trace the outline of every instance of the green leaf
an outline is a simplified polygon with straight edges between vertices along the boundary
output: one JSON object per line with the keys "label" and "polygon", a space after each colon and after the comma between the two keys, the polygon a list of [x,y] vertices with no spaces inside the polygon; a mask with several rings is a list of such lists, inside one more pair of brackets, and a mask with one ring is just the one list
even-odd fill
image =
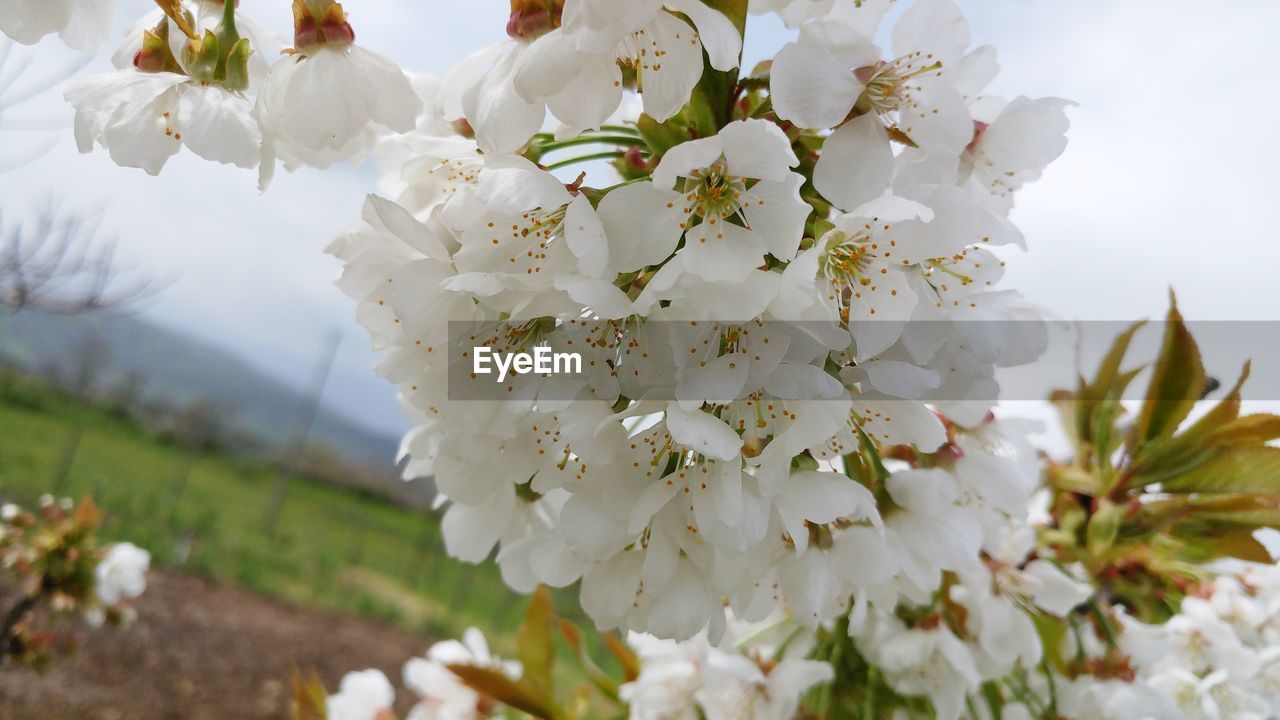
{"label": "green leaf", "polygon": [[638,678],[640,673],[640,662],[634,653],[613,633],[604,633],[602,636],[607,648],[623,669],[625,682],[631,682]]}
{"label": "green leaf", "polygon": [[1263,445],[1280,437],[1280,416],[1268,414],[1256,414],[1238,418],[1221,426],[1207,438],[1207,442],[1214,445]]}
{"label": "green leaf", "polygon": [[523,683],[537,694],[549,698],[554,696],[553,674],[555,658],[553,640],[555,617],[549,592],[545,586],[539,586],[530,599],[525,618],[517,634],[518,656],[524,668]]}
{"label": "green leaf", "polygon": [[1118,535],[1120,526],[1124,513],[1124,508],[1113,504],[1105,500],[1100,500],[1098,509],[1090,519],[1086,532],[1086,540],[1088,552],[1094,557],[1102,557],[1113,546]]}
{"label": "green leaf", "polygon": [[559,713],[549,698],[540,697],[523,684],[514,681],[500,671],[492,668],[461,664],[446,664],[446,667],[466,685],[482,695],[543,720],[558,720]]}
{"label": "green leaf", "polygon": [[1162,486],[1166,492],[1201,493],[1280,493],[1280,449],[1267,446],[1246,446],[1223,449],[1212,459],[1200,464],[1184,473],[1165,480]]}
{"label": "green leaf", "polygon": [[655,161],[661,158],[667,151],[676,146],[691,139],[689,128],[675,119],[669,120],[664,123],[659,123],[649,116],[642,114],[637,122],[637,128],[649,151],[651,156]]}
{"label": "green leaf", "polygon": [[1203,562],[1224,557],[1229,557],[1262,564],[1272,564],[1274,559],[1266,547],[1255,538],[1252,530],[1244,528],[1228,532],[1221,532],[1213,535],[1188,538],[1187,553],[1197,561]]}
{"label": "green leaf", "polygon": [[1115,340],[1100,364],[1093,383],[1086,383],[1082,378],[1075,399],[1078,403],[1075,408],[1077,437],[1083,440],[1091,441],[1094,437],[1093,432],[1096,427],[1094,416],[1099,407],[1095,404],[1108,399],[1117,400],[1136,373],[1127,373],[1127,378],[1120,375],[1120,367],[1136,332],[1146,324],[1144,320],[1131,326]]}
{"label": "green leaf", "polygon": [[1209,439],[1213,434],[1237,420],[1241,404],[1242,389],[1251,372],[1251,365],[1247,361],[1236,384],[1226,397],[1187,429],[1168,441],[1147,446],[1136,456],[1131,473],[1143,476],[1143,484],[1161,482],[1172,475],[1186,472],[1196,465],[1209,459],[1217,454],[1218,450],[1213,441]]}
{"label": "green leaf", "polygon": [[1093,382],[1086,386],[1086,399],[1098,400],[1117,396],[1112,391],[1120,374],[1120,367],[1127,353],[1136,332],[1146,325],[1146,321],[1141,321],[1132,325],[1115,340],[1100,364],[1098,371]]}
{"label": "green leaf", "polygon": [[1166,322],[1166,328],[1161,352],[1156,362],[1152,379],[1134,431],[1134,442],[1132,446],[1135,451],[1155,440],[1171,437],[1199,400],[1204,388],[1205,372],[1198,348],[1176,306],[1176,299],[1171,295],[1171,307]]}
{"label": "green leaf", "polygon": [[602,671],[591,658],[582,640],[582,632],[573,624],[566,620],[560,619],[557,625],[562,636],[573,651],[573,656],[579,667],[599,692],[614,701],[619,701],[619,683]]}
{"label": "green leaf", "polygon": [[304,676],[299,669],[295,668],[291,675],[290,684],[291,688],[290,707],[290,720],[324,720],[327,716],[326,701],[328,693],[314,670],[310,672],[308,676]]}

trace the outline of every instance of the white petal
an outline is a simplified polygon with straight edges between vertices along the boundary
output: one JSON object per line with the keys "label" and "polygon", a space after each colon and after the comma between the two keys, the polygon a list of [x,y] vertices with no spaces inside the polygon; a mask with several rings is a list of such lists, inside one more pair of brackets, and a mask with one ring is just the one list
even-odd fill
{"label": "white petal", "polygon": [[659,188],[648,181],[618,188],[607,194],[598,207],[599,217],[604,227],[608,243],[608,269],[613,272],[625,273],[661,263],[671,256],[683,231],[683,196],[673,191]]}
{"label": "white petal", "polygon": [[970,44],[970,29],[961,9],[951,0],[918,0],[900,18],[892,33],[892,42],[894,54],[899,57],[918,51],[932,54],[946,64],[959,60]]}
{"label": "white petal", "polygon": [[963,96],[944,79],[936,78],[921,78],[911,96],[911,106],[900,111],[900,123],[904,132],[924,150],[943,149],[957,153],[971,142],[974,136],[974,125]]}
{"label": "white petal", "polygon": [[[87,50],[102,44],[110,35],[116,4],[115,0],[78,0],[69,22],[59,35],[70,48],[77,50]],[[45,3],[52,4],[48,0],[44,0]]]}
{"label": "white petal", "polygon": [[742,198],[743,211],[749,232],[763,244],[776,259],[789,262],[795,257],[803,237],[805,225],[814,208],[800,198],[800,190],[804,182],[803,176],[791,172],[782,182],[761,181],[755,184]]}
{"label": "white petal", "polygon": [[779,517],[796,545],[797,551],[802,552],[808,545],[807,521],[822,525],[844,518],[863,520],[874,518],[878,522],[879,518],[874,497],[868,489],[844,475],[828,472],[806,472],[794,472],[788,479],[782,492],[775,500]]}
{"label": "white petal", "polygon": [[481,82],[500,54],[509,52],[512,41],[504,40],[486,46],[476,51],[464,59],[445,75],[440,88],[440,108],[443,121],[452,121],[463,119],[466,115],[464,104],[466,97]]}
{"label": "white petal", "polygon": [[842,65],[823,49],[791,43],[784,47],[776,56],[772,65],[770,88],[773,105],[778,117],[805,128],[822,129],[837,126],[847,117],[862,90],[851,69]]}
{"label": "white petal", "polygon": [[514,509],[515,494],[513,488],[501,495],[502,501],[496,504],[476,506],[454,504],[446,511],[442,524],[442,531],[448,553],[457,559],[474,564],[485,561],[504,530]]}
{"label": "white petal", "polygon": [[547,99],[548,106],[561,122],[578,130],[596,128],[607,121],[618,109],[623,99],[623,91],[621,70],[613,58],[603,55],[583,55],[573,81],[561,92]]}
{"label": "white petal", "polygon": [[904,273],[896,268],[875,263],[867,273],[869,284],[855,286],[850,304],[849,327],[855,341],[858,358],[863,359],[878,355],[893,345],[898,339],[906,322],[910,319],[917,301],[916,295],[909,286]]}
{"label": "white petal", "polygon": [[935,469],[906,470],[895,473],[886,480],[886,488],[896,504],[923,515],[939,516],[957,500],[959,490],[955,479],[947,470]]}
{"label": "white petal", "polygon": [[701,77],[703,68],[702,45],[697,39],[696,33],[688,24],[665,12],[659,12],[647,27],[647,35],[637,39],[649,51],[641,61],[639,73],[645,112],[659,122],[664,122],[678,112],[689,100],[693,90]]}
{"label": "white petal", "polygon": [[777,124],[759,119],[747,119],[730,123],[719,133],[728,172],[733,176],[778,182],[785,181],[791,174],[790,169],[799,164],[790,140]]}
{"label": "white petal", "polygon": [[608,561],[596,565],[584,575],[580,593],[580,601],[584,610],[599,622],[611,623],[619,621],[630,611],[635,600],[640,581],[641,564],[644,558],[644,552],[625,552]]}
{"label": "white petal", "polygon": [[523,51],[516,68],[513,79],[513,86],[526,102],[536,103],[558,94],[574,81],[581,65],[588,58],[576,49],[560,28],[538,38]]}
{"label": "white petal", "polygon": [[886,131],[876,116],[868,114],[858,118],[842,126],[826,139],[814,173],[814,185],[825,198],[838,208],[851,209],[882,195],[889,185],[893,172],[894,156]]}
{"label": "white petal", "polygon": [[207,160],[235,165],[247,169],[255,168],[261,160],[261,133],[248,100],[214,86],[190,86],[182,94],[176,128],[182,133],[182,143],[197,155]]}
{"label": "white petal", "polygon": [[854,408],[863,419],[862,428],[872,438],[889,445],[905,444],[914,446],[926,453],[936,451],[946,440],[946,429],[941,420],[923,403],[912,401],[892,401],[855,398]]}
{"label": "white petal", "polygon": [[703,138],[679,144],[666,152],[652,174],[653,185],[665,190],[673,188],[679,178],[691,176],[692,171],[708,167],[721,158],[723,154],[723,142],[720,136]]}
{"label": "white petal", "polygon": [[650,484],[632,506],[627,528],[627,532],[634,535],[643,531],[649,524],[655,515],[664,508],[671,499],[678,493],[680,488],[664,480]]}
{"label": "white petal", "polygon": [[1033,600],[1036,605],[1057,616],[1064,617],[1076,607],[1087,601],[1092,594],[1091,588],[1074,580],[1045,560],[1034,560],[1024,569],[1025,573],[1039,580],[1039,586],[1033,591]]}
{"label": "white petal", "polygon": [[742,50],[742,38],[737,29],[729,19],[722,13],[709,7],[700,0],[667,0],[666,5],[683,13],[692,21],[713,68],[723,71],[728,71],[738,66],[740,54]]}
{"label": "white petal", "polygon": [[634,311],[633,303],[622,291],[609,281],[589,278],[569,277],[556,279],[556,288],[567,292],[571,299],[589,309],[601,319],[619,319],[629,317]]}
{"label": "white petal", "polygon": [[121,107],[103,131],[103,140],[114,162],[120,166],[141,168],[151,175],[158,175],[168,160],[180,150],[181,144],[171,130],[168,119],[175,116],[179,109],[179,88],[175,87],[166,90],[150,103],[131,103]]}
{"label": "white petal", "polygon": [[499,55],[494,65],[478,84],[463,96],[463,106],[467,118],[475,130],[478,144],[486,153],[506,154],[517,152],[541,128],[545,118],[545,107],[540,103],[530,103],[521,97],[514,86],[514,77],[520,57],[521,45],[513,44]]}
{"label": "white petal", "polygon": [[874,359],[858,366],[867,376],[871,386],[876,390],[889,396],[906,399],[918,399],[924,396],[928,391],[937,389],[941,383],[937,371],[926,368],[922,368],[907,362]]}
{"label": "white petal", "polygon": [[668,405],[666,417],[668,430],[675,441],[709,458],[726,461],[738,458],[743,444],[742,440],[723,420],[699,410],[685,411],[676,402]]}
{"label": "white petal", "polygon": [[996,77],[1000,70],[996,51],[991,45],[984,45],[970,52],[946,71],[946,76],[951,85],[967,99],[976,99]]}
{"label": "white petal", "polygon": [[688,232],[686,244],[680,256],[685,271],[709,282],[731,284],[744,282],[763,262],[767,249],[760,235],[736,225],[717,220],[713,226],[710,222],[703,222]]}
{"label": "white petal", "polygon": [[0,7],[0,31],[21,44],[33,45],[46,35],[64,30],[70,22],[74,11],[72,0],[6,0]]}
{"label": "white petal", "polygon": [[659,637],[674,639],[678,641],[687,640],[705,628],[711,616],[717,609],[718,601],[713,597],[704,574],[688,560],[680,560],[675,574],[665,588],[658,591],[649,617],[648,630]]}

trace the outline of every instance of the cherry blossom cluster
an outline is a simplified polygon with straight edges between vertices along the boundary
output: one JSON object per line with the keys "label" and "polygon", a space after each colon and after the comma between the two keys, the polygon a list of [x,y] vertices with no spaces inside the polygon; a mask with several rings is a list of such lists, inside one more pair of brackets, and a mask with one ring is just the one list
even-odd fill
{"label": "cherry blossom cluster", "polygon": [[[419,427],[405,440],[409,476],[432,476],[446,503],[445,540],[455,557],[479,563],[493,552],[512,588],[581,583],[581,603],[599,625],[678,639],[723,631],[727,611],[754,622],[785,606],[813,626],[847,612],[850,597],[891,609],[899,600],[924,599],[939,588],[945,573],[978,569],[981,550],[1023,513],[1036,476],[1033,456],[989,417],[995,366],[1035,355],[1037,337],[968,337],[964,321],[1029,317],[1017,294],[997,287],[1004,263],[993,248],[1022,245],[1006,214],[1014,192],[1064,148],[1064,102],[1023,98],[1007,103],[981,94],[996,69],[990,48],[969,49],[968,26],[950,1],[917,2],[897,21],[889,49],[873,42],[887,3],[870,3],[802,25],[800,37],[731,97],[724,123],[704,134],[693,118],[705,72],[732,68],[742,39],[736,26],[717,11],[652,2],[622,12],[613,3],[569,0],[560,12],[539,2],[513,5],[513,37],[467,61],[439,84],[417,129],[378,150],[385,196],[369,198],[362,225],[330,247],[347,265],[341,287],[361,302],[359,314],[386,357],[380,372],[396,384]],[[617,358],[578,379],[534,378],[511,402],[478,402],[449,395],[449,372],[470,349],[450,340],[448,321],[504,323],[505,342],[603,348]],[[554,174],[547,154],[593,143],[623,147],[610,169],[584,163],[577,181]],[[646,334],[684,323],[686,336],[655,342]],[[555,133],[538,134],[550,113],[561,125]],[[621,359],[636,346],[650,363]],[[595,172],[607,178],[602,189],[585,183]],[[925,404],[934,392],[962,400]]]}
{"label": "cherry blossom cluster", "polygon": [[127,542],[99,548],[96,533],[103,517],[90,500],[75,504],[69,499],[44,496],[32,512],[9,502],[0,507],[0,569],[5,573],[4,623],[0,630],[0,665],[11,663],[41,668],[72,644],[64,626],[76,618],[91,626],[128,623],[134,615],[127,601],[140,597],[146,588],[146,576],[150,563],[149,553]]}

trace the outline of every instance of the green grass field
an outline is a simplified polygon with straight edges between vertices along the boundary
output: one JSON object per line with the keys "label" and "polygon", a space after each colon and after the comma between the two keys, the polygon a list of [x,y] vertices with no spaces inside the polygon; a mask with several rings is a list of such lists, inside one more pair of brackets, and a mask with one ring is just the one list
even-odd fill
{"label": "green grass field", "polygon": [[[202,573],[282,600],[384,618],[412,631],[451,636],[470,624],[507,638],[519,622],[523,602],[504,587],[495,565],[464,566],[445,557],[437,515],[413,512],[369,495],[298,478],[291,481],[275,539],[263,532],[264,516],[277,472],[267,467],[216,455],[198,455],[150,437],[130,421],[34,381],[18,380],[0,400],[0,492],[8,499],[30,503],[46,492],[76,498],[91,496],[108,512],[107,540],[130,540],[150,550],[157,565]],[[572,594],[559,594],[557,606],[572,607]],[[61,471],[70,456],[68,472]]]}

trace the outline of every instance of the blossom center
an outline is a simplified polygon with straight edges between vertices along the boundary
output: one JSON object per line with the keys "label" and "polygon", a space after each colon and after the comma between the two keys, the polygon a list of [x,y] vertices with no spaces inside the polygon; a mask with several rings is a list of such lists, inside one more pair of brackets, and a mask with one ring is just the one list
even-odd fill
{"label": "blossom center", "polygon": [[740,213],[742,196],[747,190],[745,180],[728,174],[723,162],[718,162],[707,168],[696,170],[686,179],[684,188],[685,198],[689,205],[689,211],[700,216],[705,220],[714,220],[725,219]]}
{"label": "blossom center", "polygon": [[912,94],[921,90],[920,86],[911,84],[913,80],[942,68],[942,62],[933,60],[933,55],[918,51],[893,60],[855,69],[854,74],[864,87],[859,103],[866,110],[883,117],[913,105]]}

